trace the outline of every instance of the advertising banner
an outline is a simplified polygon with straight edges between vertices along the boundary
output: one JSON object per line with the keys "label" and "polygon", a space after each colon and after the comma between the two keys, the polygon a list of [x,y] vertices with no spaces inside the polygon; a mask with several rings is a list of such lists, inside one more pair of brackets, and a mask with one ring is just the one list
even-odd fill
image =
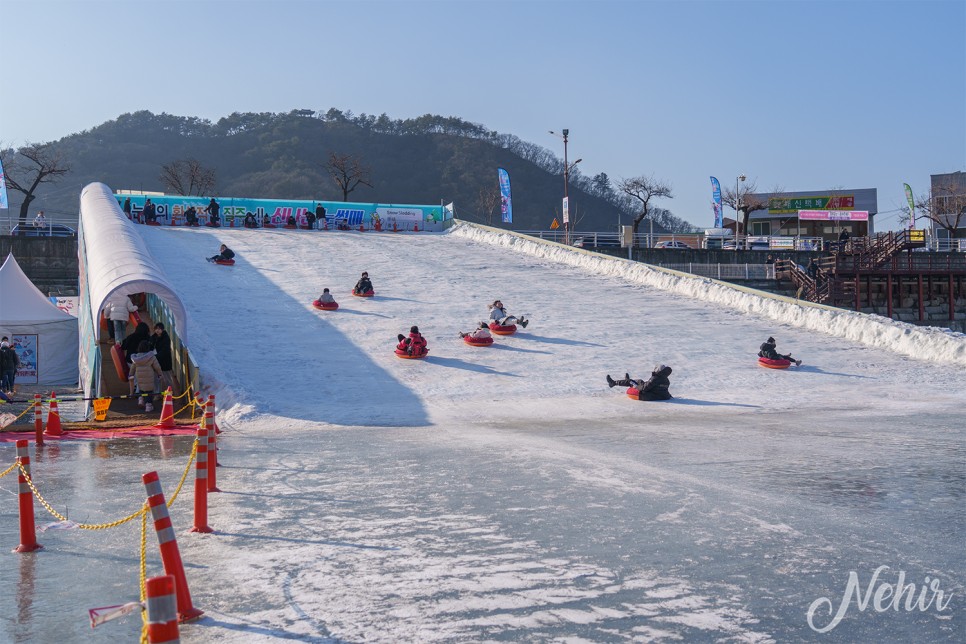
{"label": "advertising banner", "polygon": [[868,221],[869,214],[868,211],[847,211],[825,210],[801,210],[797,212],[800,220],[819,220],[842,221]]}
{"label": "advertising banner", "polygon": [[507,171],[502,168],[498,168],[498,175],[501,194],[501,214],[503,223],[512,223],[512,203],[510,183],[510,179]]}
{"label": "advertising banner", "polygon": [[911,218],[910,223],[910,229],[915,228],[915,207],[913,193],[911,188],[909,184],[904,183],[904,189],[910,210],[910,214]]}
{"label": "advertising banner", "polygon": [[51,296],[49,298],[51,302],[61,310],[75,317],[79,316],[78,308],[79,306],[79,297],[73,296]]}
{"label": "advertising banner", "polygon": [[713,191],[712,198],[713,196],[714,226],[716,228],[723,228],[723,223],[722,208],[720,183],[714,176],[710,177]]}
{"label": "advertising banner", "polygon": [[9,207],[8,200],[5,175],[3,170],[2,161],[0,161],[0,209],[6,209]]}
{"label": "advertising banner", "polygon": [[[331,229],[342,228],[357,228],[361,225],[370,228],[386,215],[380,214],[385,210],[399,210],[398,216],[413,222],[419,221],[421,229],[427,222],[443,222],[443,207],[439,205],[405,205],[297,200],[233,198],[225,197],[216,200],[220,207],[221,225],[225,227],[242,227],[247,213],[252,213],[259,226],[270,224],[275,227],[285,226],[290,216],[294,217],[300,226],[307,226],[306,214],[310,211],[314,213],[320,203],[326,210],[326,226]],[[204,212],[210,201],[209,197],[116,193],[117,202],[122,205],[126,198],[131,198],[132,216],[136,221],[141,221],[145,200],[150,199],[156,208],[157,221],[162,225],[185,225],[184,213],[192,205],[197,211],[201,226],[209,222],[208,216]]]}
{"label": "advertising banner", "polygon": [[38,353],[38,339],[40,337],[36,334],[11,334],[11,345],[16,351],[21,364],[16,373],[16,381],[34,384],[38,384],[39,380]]}
{"label": "advertising banner", "polygon": [[562,218],[566,228],[570,221],[569,212],[569,197],[564,197],[562,201],[562,212],[563,214]]}

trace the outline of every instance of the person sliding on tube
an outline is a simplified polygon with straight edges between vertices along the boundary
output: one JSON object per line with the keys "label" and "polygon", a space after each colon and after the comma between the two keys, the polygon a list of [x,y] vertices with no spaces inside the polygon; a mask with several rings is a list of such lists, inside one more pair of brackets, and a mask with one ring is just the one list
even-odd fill
{"label": "person sliding on tube", "polygon": [[224,244],[221,244],[219,254],[209,258],[208,259],[209,262],[221,261],[225,261],[233,259],[235,257],[235,253]]}
{"label": "person sliding on tube", "polygon": [[319,296],[318,300],[320,304],[333,304],[336,302],[330,292],[329,288],[324,288],[323,293]]}
{"label": "person sliding on tube", "polygon": [[367,272],[363,272],[360,279],[353,289],[353,293],[360,294],[374,292],[373,286],[370,280]]}
{"label": "person sliding on tube", "polygon": [[489,330],[487,322],[484,321],[480,323],[478,328],[471,332],[465,333],[460,332],[460,337],[463,338],[469,337],[474,340],[482,340],[491,339],[492,336]]}
{"label": "person sliding on tube", "polygon": [[669,389],[670,384],[668,376],[672,373],[672,369],[668,366],[661,364],[655,367],[648,381],[630,378],[629,374],[625,374],[624,379],[615,381],[609,374],[605,377],[610,387],[618,386],[632,387],[638,390],[638,399],[644,401],[659,401],[672,399]]}
{"label": "person sliding on tube", "polygon": [[427,352],[427,341],[420,333],[417,326],[411,326],[409,337],[399,333],[397,337],[399,342],[396,348],[397,350],[406,352],[408,355],[417,357],[423,355]]}
{"label": "person sliding on tube", "polygon": [[769,337],[760,347],[760,350],[757,356],[772,360],[787,360],[796,364],[796,366],[800,366],[802,361],[793,358],[790,354],[786,355],[779,354],[776,350],[776,342],[773,337]]}
{"label": "person sliding on tube", "polygon": [[490,307],[490,320],[501,326],[507,326],[519,323],[525,329],[529,322],[522,316],[518,317],[506,314],[504,306],[500,300],[496,300]]}

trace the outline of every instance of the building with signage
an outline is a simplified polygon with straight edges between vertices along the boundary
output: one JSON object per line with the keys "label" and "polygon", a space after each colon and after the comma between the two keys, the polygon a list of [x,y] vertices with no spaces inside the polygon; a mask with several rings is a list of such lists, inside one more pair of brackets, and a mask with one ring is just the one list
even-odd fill
{"label": "building with signage", "polygon": [[749,194],[741,197],[768,206],[750,214],[747,234],[754,236],[820,237],[831,240],[837,239],[843,230],[847,230],[851,236],[867,236],[874,233],[874,217],[877,212],[877,188],[866,189],[822,190],[794,192]]}
{"label": "building with signage", "polygon": [[960,172],[931,175],[930,194],[936,217],[944,222],[945,226],[933,221],[932,226],[934,235],[940,239],[946,239],[950,237],[966,238],[966,172]]}

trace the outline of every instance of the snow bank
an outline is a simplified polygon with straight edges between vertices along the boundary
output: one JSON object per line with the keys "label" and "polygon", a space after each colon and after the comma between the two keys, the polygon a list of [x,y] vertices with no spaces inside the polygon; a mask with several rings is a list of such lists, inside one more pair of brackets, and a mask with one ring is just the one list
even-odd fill
{"label": "snow bank", "polygon": [[448,234],[543,259],[584,269],[595,274],[619,277],[625,280],[727,307],[750,315],[773,320],[812,331],[817,331],[875,348],[888,350],[908,357],[931,362],[966,366],[966,335],[937,327],[921,327],[874,315],[870,315],[797,300],[724,282],[583,250],[511,232],[465,222],[456,222]]}

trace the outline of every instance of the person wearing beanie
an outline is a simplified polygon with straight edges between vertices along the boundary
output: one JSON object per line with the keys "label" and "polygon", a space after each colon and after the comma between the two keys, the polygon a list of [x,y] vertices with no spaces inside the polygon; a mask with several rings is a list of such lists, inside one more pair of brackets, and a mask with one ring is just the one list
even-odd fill
{"label": "person wearing beanie", "polygon": [[772,360],[787,360],[796,364],[796,366],[800,366],[803,361],[795,359],[790,354],[786,355],[779,354],[776,349],[776,342],[773,337],[769,337],[760,347],[758,356],[761,357]]}
{"label": "person wearing beanie", "polygon": [[409,337],[398,334],[397,339],[399,340],[396,349],[404,352],[411,356],[418,357],[424,355],[428,352],[427,343],[426,339],[420,334],[418,326],[411,326]]}
{"label": "person wearing beanie", "polygon": [[487,322],[483,321],[479,324],[478,328],[471,332],[467,333],[460,332],[459,334],[460,338],[464,338],[468,336],[474,340],[484,340],[492,338]]}
{"label": "person wearing beanie", "polygon": [[368,273],[364,271],[353,289],[353,293],[359,295],[367,293],[374,293],[374,289],[372,283],[369,278]]}
{"label": "person wearing beanie", "polygon": [[638,390],[638,399],[644,401],[656,401],[669,400],[673,398],[669,391],[670,382],[668,377],[672,372],[672,368],[661,363],[654,367],[650,378],[646,381],[642,379],[633,379],[627,372],[622,380],[615,380],[608,374],[605,379],[610,387],[621,386],[634,388]]}

